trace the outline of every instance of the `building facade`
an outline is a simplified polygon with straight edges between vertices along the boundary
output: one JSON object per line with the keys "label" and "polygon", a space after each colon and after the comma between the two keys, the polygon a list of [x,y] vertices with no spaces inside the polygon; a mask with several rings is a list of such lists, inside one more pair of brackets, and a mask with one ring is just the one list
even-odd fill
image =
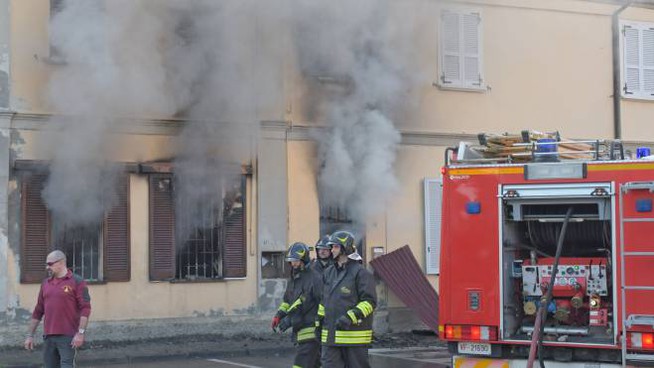
{"label": "building facade", "polygon": [[[439,178],[445,150],[482,132],[559,131],[568,138],[621,139],[629,146],[654,145],[654,130],[649,129],[654,100],[654,9],[641,1],[621,10],[622,2],[574,0],[360,1],[360,5],[279,0],[263,5],[248,1],[223,2],[219,8],[209,2],[108,1],[0,0],[0,317],[0,346],[20,343],[44,274],[45,255],[54,248],[65,250],[70,267],[89,281],[92,299],[91,338],[116,340],[169,334],[267,332],[269,319],[285,287],[283,254],[288,244],[300,240],[312,246],[320,235],[341,228],[352,229],[361,240],[360,251],[366,261],[409,244],[431,283],[437,287],[440,215]],[[402,313],[402,302],[382,285],[379,318],[389,322]]]}

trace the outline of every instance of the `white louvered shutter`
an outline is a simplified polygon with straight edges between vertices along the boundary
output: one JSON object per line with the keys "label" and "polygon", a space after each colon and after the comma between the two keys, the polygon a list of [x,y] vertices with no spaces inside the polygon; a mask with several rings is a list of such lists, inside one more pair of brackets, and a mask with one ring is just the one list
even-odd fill
{"label": "white louvered shutter", "polygon": [[462,84],[462,57],[461,52],[460,15],[454,12],[448,11],[443,11],[441,19],[441,35],[440,39],[441,45],[441,83],[446,86],[451,85],[455,86]]}
{"label": "white louvered shutter", "polygon": [[442,189],[442,181],[439,179],[426,178],[424,182],[424,194],[425,204],[424,208],[425,214],[425,222],[426,262],[426,273],[432,275],[439,274],[440,251],[441,245],[441,227]]}
{"label": "white louvered shutter", "polygon": [[639,38],[640,30],[629,25],[625,25],[623,29],[624,39],[624,68],[625,72],[624,77],[624,91],[625,95],[632,95],[640,92],[640,55]]}
{"label": "white louvered shutter", "polygon": [[480,50],[480,40],[481,18],[480,13],[473,13],[463,13],[463,46],[464,62],[463,66],[464,74],[464,82],[465,86],[470,87],[477,88],[481,86],[481,73],[480,69],[481,65]]}
{"label": "white louvered shutter", "polygon": [[642,32],[642,92],[647,95],[646,98],[652,98],[654,95],[654,28],[644,28]]}

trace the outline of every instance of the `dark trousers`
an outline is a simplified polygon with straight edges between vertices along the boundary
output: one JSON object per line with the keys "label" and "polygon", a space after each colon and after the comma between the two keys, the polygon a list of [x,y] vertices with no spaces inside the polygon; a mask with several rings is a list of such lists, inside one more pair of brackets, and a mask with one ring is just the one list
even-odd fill
{"label": "dark trousers", "polygon": [[44,337],[44,360],[45,368],[75,368],[75,363],[76,350],[71,345],[72,337],[60,335],[50,335]]}
{"label": "dark trousers", "polygon": [[296,356],[295,356],[293,368],[320,368],[320,343],[317,341],[309,341],[298,344]]}
{"label": "dark trousers", "polygon": [[322,357],[321,355],[322,368],[370,368],[368,353],[368,346],[350,346],[346,347],[336,346],[323,346],[322,347]]}

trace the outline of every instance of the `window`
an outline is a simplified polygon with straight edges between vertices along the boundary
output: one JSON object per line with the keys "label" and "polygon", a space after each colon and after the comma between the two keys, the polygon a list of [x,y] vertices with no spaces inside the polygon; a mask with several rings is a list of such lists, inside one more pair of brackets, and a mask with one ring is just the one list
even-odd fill
{"label": "window", "polygon": [[427,178],[424,182],[424,193],[425,203],[424,207],[425,215],[426,272],[428,274],[439,274],[439,268],[441,241],[441,223],[442,191],[442,181],[439,179],[431,179]]}
{"label": "window", "polygon": [[356,230],[356,227],[347,210],[337,206],[321,205],[320,206],[320,232],[321,236],[329,234],[341,230],[348,231],[352,233],[357,241],[356,247],[358,252],[365,262],[366,256],[364,249],[365,239],[359,236]]}
{"label": "window", "polygon": [[621,26],[622,28],[622,56],[623,70],[622,74],[623,96],[624,97],[654,100],[654,24],[631,22],[623,22]]}
{"label": "window", "polygon": [[53,250],[60,249],[67,255],[67,264],[73,271],[89,281],[130,281],[129,205],[129,175],[123,175],[118,181],[118,202],[105,216],[104,222],[84,227],[72,226],[61,223],[50,213],[41,196],[47,174],[28,172],[20,172],[21,187],[21,283],[39,283],[46,276],[44,264],[47,254]]}
{"label": "window", "polygon": [[481,33],[482,19],[480,11],[446,9],[441,12],[440,33],[440,41],[439,86],[445,88],[484,90],[482,71],[482,46]]}
{"label": "window", "polygon": [[88,226],[68,226],[65,224],[55,224],[53,234],[56,234],[52,242],[54,249],[62,250],[66,256],[68,268],[74,273],[89,281],[102,281],[102,269],[100,266],[102,263],[102,228],[101,224],[95,224]]}
{"label": "window", "polygon": [[[175,198],[174,178],[172,174],[151,174],[150,182],[150,279],[154,281],[177,280],[193,281],[200,280],[214,280],[235,277],[246,277],[245,201],[243,194],[245,190],[245,176],[237,185],[222,188],[222,208],[193,208],[193,214],[188,214],[182,198]],[[190,216],[197,216],[195,221],[189,221]],[[207,207],[213,201],[207,200]]]}
{"label": "window", "polygon": [[290,274],[290,268],[286,266],[285,256],[285,252],[262,252],[261,267],[262,271],[261,275],[262,279],[266,279],[287,278]]}

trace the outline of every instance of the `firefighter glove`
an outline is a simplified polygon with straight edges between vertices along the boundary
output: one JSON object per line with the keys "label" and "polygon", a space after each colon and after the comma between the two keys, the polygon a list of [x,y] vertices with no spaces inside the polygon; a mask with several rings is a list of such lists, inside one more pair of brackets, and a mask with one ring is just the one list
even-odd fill
{"label": "firefighter glove", "polygon": [[271,325],[272,330],[276,332],[276,329],[280,323],[281,319],[280,317],[276,315],[276,316],[273,317]]}
{"label": "firefighter glove", "polygon": [[283,318],[279,324],[278,323],[278,328],[280,332],[283,332],[290,328],[292,324],[291,322],[291,318],[287,317]]}
{"label": "firefighter glove", "polygon": [[344,329],[350,327],[352,324],[352,320],[346,315],[344,315],[340,317],[339,318],[336,322],[336,328],[340,330],[340,329]]}

